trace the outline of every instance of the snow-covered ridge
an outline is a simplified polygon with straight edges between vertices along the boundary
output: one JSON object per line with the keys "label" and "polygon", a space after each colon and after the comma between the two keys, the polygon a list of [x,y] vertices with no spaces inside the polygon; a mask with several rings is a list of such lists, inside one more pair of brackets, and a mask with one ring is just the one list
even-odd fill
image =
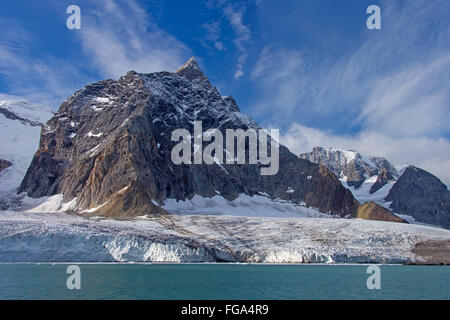
{"label": "snow-covered ridge", "polygon": [[[350,190],[355,198],[361,203],[373,201],[383,206],[388,207],[384,200],[398,177],[403,173],[403,170],[399,172],[391,163],[384,158],[364,155],[354,150],[346,150],[335,148],[330,148],[316,147],[309,153],[301,154],[299,157],[325,166],[335,174],[340,180],[344,187]],[[382,169],[387,170],[388,174],[392,176],[392,179],[379,189],[371,192],[372,186],[376,183],[378,176]]]}
{"label": "snow-covered ridge", "polygon": [[425,258],[417,256],[411,251],[417,243],[428,240],[450,240],[450,231],[422,226],[355,219],[267,218],[200,215],[171,215],[140,217],[133,220],[123,221],[95,218],[86,218],[60,213],[47,214],[43,213],[2,212],[0,216],[0,261],[5,262],[72,262],[105,262],[110,261],[155,262],[212,262],[217,261],[279,263],[392,263],[421,262]]}
{"label": "snow-covered ridge", "polygon": [[14,100],[0,100],[0,107],[14,115],[13,117],[0,113],[0,159],[6,160],[14,164],[0,173],[0,198],[6,195],[4,193],[13,193],[20,183],[38,147],[41,128],[39,124],[44,123],[54,115],[49,108],[43,105],[33,104],[23,100],[18,99]]}
{"label": "snow-covered ridge", "polygon": [[54,115],[51,109],[46,106],[38,104],[31,103],[25,100],[18,99],[16,100],[0,100],[0,108],[3,108],[11,112],[19,117],[33,122],[44,123]]}
{"label": "snow-covered ridge", "polygon": [[386,168],[394,176],[398,176],[398,172],[393,165],[389,163],[385,158],[365,155],[353,150],[348,150],[333,148],[316,147],[309,153],[300,154],[300,158],[306,159],[324,165],[334,173],[338,177],[342,179],[348,179],[348,175],[353,173],[355,176],[355,170],[359,172],[362,176],[366,176],[368,178],[374,175],[377,175],[382,168]]}

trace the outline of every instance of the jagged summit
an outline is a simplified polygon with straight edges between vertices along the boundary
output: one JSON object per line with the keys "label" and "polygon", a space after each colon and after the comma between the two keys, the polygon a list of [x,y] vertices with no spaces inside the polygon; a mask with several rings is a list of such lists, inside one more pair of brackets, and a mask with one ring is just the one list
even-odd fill
{"label": "jagged summit", "polygon": [[197,62],[196,61],[194,57],[191,57],[189,60],[175,71],[177,73],[187,68],[191,68],[200,69]]}
{"label": "jagged summit", "polygon": [[200,68],[194,57],[191,57],[188,61],[174,72],[186,78],[191,81],[195,81],[202,82],[207,79],[207,78]]}
{"label": "jagged summit", "polygon": [[299,157],[325,166],[335,174],[339,178],[345,180],[348,185],[358,188],[363,184],[366,179],[379,174],[381,169],[385,168],[389,177],[390,176],[397,177],[398,173],[394,166],[387,160],[381,157],[367,156],[353,150],[345,150],[334,148],[315,147],[312,151],[313,152],[300,154]]}

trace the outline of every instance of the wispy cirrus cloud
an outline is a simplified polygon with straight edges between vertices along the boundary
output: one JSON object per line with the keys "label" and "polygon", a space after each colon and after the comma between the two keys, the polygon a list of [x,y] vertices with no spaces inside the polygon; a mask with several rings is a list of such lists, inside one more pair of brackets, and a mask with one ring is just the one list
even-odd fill
{"label": "wispy cirrus cloud", "polygon": [[294,122],[280,137],[281,143],[288,147],[293,153],[297,154],[309,152],[316,146],[341,148],[347,150],[356,150],[367,155],[382,156],[396,165],[408,164],[412,164],[422,168],[436,175],[445,183],[450,187],[450,142],[446,139],[442,137],[429,137],[425,136],[405,137],[394,137],[381,131],[362,131],[354,135],[337,134],[333,132],[305,126]]}
{"label": "wispy cirrus cloud", "polygon": [[[157,26],[146,12],[134,0],[126,1],[102,0],[95,3],[84,4],[81,0],[82,26],[80,30],[70,31],[75,45],[80,45],[80,53],[58,57],[48,53],[38,55],[32,50],[34,44],[39,47],[38,40],[32,30],[25,29],[19,21],[12,19],[0,19],[0,80],[7,84],[8,93],[31,101],[48,105],[55,110],[72,93],[87,84],[106,77],[118,77],[133,69],[139,72],[149,72],[165,70],[172,71],[178,68],[191,55],[191,51],[181,42]],[[61,17],[65,18],[65,11],[60,11],[61,7],[50,1],[51,8],[61,13]],[[65,23],[61,23],[61,30],[65,29]],[[85,73],[88,68],[89,76]]]}
{"label": "wispy cirrus cloud", "polygon": [[450,78],[450,54],[444,54],[423,63],[418,63],[398,71],[386,77],[382,77],[372,84],[359,115],[356,120],[363,123],[365,129],[378,130],[400,137],[425,135],[430,136],[450,133],[448,122],[450,118],[450,110],[448,102],[450,101],[450,91],[447,85]]}
{"label": "wispy cirrus cloud", "polygon": [[305,63],[300,50],[278,48],[268,45],[261,52],[257,60],[251,73],[250,78],[258,83],[262,90],[260,100],[253,105],[253,110],[255,114],[263,114],[269,111],[274,114],[275,118],[284,118],[283,114],[292,113],[299,103],[299,98],[302,94],[301,90],[304,88],[305,76]]}
{"label": "wispy cirrus cloud", "polygon": [[180,41],[160,28],[152,21],[152,17],[133,0],[125,1],[104,0],[96,2],[97,8],[92,14],[86,16],[80,33],[82,45],[87,55],[91,57],[94,66],[105,76],[118,77],[130,70],[135,70],[139,72],[172,71],[177,69],[191,55],[191,51]]}
{"label": "wispy cirrus cloud", "polygon": [[217,21],[209,23],[206,23],[202,25],[206,32],[206,36],[205,39],[210,42],[214,45],[215,49],[222,51],[226,49],[224,44],[221,40],[221,30],[220,23]]}
{"label": "wispy cirrus cloud", "polygon": [[0,77],[7,85],[10,93],[34,102],[48,105],[54,109],[69,95],[81,87],[86,83],[87,78],[80,72],[69,62],[51,55],[46,55],[37,57],[32,54],[30,46],[34,40],[31,34],[21,26],[19,22],[14,20],[9,19],[7,20],[0,20],[0,28],[2,32],[0,36]]}
{"label": "wispy cirrus cloud", "polygon": [[232,4],[228,4],[224,9],[224,14],[235,33],[235,38],[233,41],[234,44],[239,53],[237,64],[237,70],[235,71],[234,78],[237,79],[244,75],[244,71],[243,67],[248,57],[248,54],[246,48],[246,44],[251,40],[251,34],[250,30],[247,25],[244,24],[243,17],[245,10],[244,6],[238,9],[234,8]]}
{"label": "wispy cirrus cloud", "polygon": [[[261,99],[254,103],[253,112],[258,115],[271,114],[272,125],[288,128],[282,141],[296,153],[309,151],[315,146],[329,146],[358,150],[367,154],[383,156],[397,164],[412,163],[432,172],[450,184],[450,149],[448,120],[450,116],[450,85],[450,61],[449,46],[450,22],[446,16],[450,5],[445,0],[430,1],[418,0],[407,4],[384,1],[381,6],[383,18],[383,29],[375,32],[368,31],[353,48],[339,57],[310,51],[308,47],[298,50],[271,45],[266,46],[261,52],[253,68],[251,78],[261,93]],[[310,119],[314,125],[306,124],[305,119]]]}
{"label": "wispy cirrus cloud", "polygon": [[[404,126],[406,132],[423,133],[427,131],[423,124],[428,123],[429,134],[438,125],[441,132],[445,129],[437,119],[448,113],[448,84],[450,65],[448,50],[449,46],[450,23],[446,17],[444,8],[450,6],[444,1],[424,1],[420,0],[401,6],[388,2],[383,2],[383,29],[375,32],[367,31],[359,45],[339,56],[318,52],[311,52],[310,48],[295,49],[267,45],[261,52],[253,69],[252,76],[254,83],[262,88],[261,92],[265,92],[253,107],[256,113],[272,112],[276,108],[281,123],[288,123],[293,117],[305,114],[325,117],[346,116],[350,119],[357,119],[350,125],[361,125],[368,128],[390,121],[386,116],[399,117],[407,110],[414,111],[412,114],[423,120],[422,124],[415,120],[416,130]],[[390,129],[400,134],[401,129],[389,124]],[[436,118],[430,118],[429,112],[436,114]]]}
{"label": "wispy cirrus cloud", "polygon": [[214,1],[208,0],[206,3],[206,7],[210,9],[215,9],[219,11],[220,16],[217,20],[204,24],[203,27],[206,31],[205,41],[213,43],[215,48],[219,51],[223,51],[226,47],[225,43],[221,39],[222,28],[228,27],[232,30],[233,34],[230,46],[235,48],[237,55],[236,67],[234,71],[234,77],[236,80],[240,78],[245,74],[244,67],[248,58],[248,54],[247,45],[250,43],[252,36],[249,26],[245,23],[244,18],[248,3],[242,2],[243,1],[230,2],[226,0]]}

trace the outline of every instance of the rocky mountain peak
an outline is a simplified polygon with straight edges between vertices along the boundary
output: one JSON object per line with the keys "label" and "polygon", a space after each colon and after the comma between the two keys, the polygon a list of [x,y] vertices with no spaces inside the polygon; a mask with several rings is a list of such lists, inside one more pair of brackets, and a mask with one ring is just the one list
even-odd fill
{"label": "rocky mountain peak", "polygon": [[394,212],[411,216],[417,221],[424,223],[435,225],[450,229],[450,192],[447,187],[439,178],[424,170],[411,165],[404,169],[402,174],[390,190],[385,200],[391,202],[390,207]]}
{"label": "rocky mountain peak", "polygon": [[168,200],[185,201],[196,196],[207,198],[219,195],[230,202],[243,194],[251,196],[261,194],[269,197],[315,208],[321,212],[343,216],[355,216],[359,205],[350,192],[342,186],[333,174],[323,167],[298,158],[282,145],[279,150],[279,161],[280,169],[275,176],[260,176],[260,164],[237,165],[221,163],[191,165],[187,164],[175,165],[171,160],[171,151],[176,142],[170,141],[173,130],[183,128],[190,131],[195,121],[202,121],[203,131],[214,128],[225,134],[227,129],[238,129],[259,128],[258,124],[249,117],[239,112],[239,107],[231,96],[222,96],[216,88],[212,87],[193,58],[175,72],[136,73],[131,71],[118,80],[106,80],[88,85],[68,98],[61,106],[58,112],[43,128],[39,148],[18,191],[25,192],[31,197],[38,197],[62,194],[64,203],[70,203],[71,210],[93,212],[116,217],[148,214],[165,212],[164,205]]}
{"label": "rocky mountain peak", "polygon": [[174,72],[184,77],[190,81],[198,82],[202,82],[206,80],[207,80],[207,78],[200,68],[194,57],[191,57],[188,61]]}
{"label": "rocky mountain peak", "polygon": [[299,157],[323,165],[333,172],[338,178],[343,180],[350,186],[358,188],[362,185],[367,178],[378,175],[381,169],[385,168],[389,176],[398,176],[398,173],[393,165],[384,158],[380,157],[367,156],[353,150],[343,150],[335,148],[314,147],[312,151],[313,152],[300,154]]}
{"label": "rocky mountain peak", "polygon": [[371,187],[369,192],[372,194],[378,191],[390,181],[395,181],[395,179],[391,173],[385,168],[382,168],[379,173],[376,181]]}

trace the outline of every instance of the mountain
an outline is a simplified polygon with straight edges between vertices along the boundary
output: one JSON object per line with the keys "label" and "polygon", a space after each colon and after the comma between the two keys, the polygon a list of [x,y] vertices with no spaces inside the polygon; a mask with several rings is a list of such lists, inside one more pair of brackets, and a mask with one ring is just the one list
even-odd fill
{"label": "mountain", "polygon": [[371,187],[369,191],[370,194],[373,194],[378,191],[387,184],[391,181],[395,181],[395,177],[386,168],[382,168],[379,172],[377,178],[375,182]]}
{"label": "mountain", "polygon": [[41,125],[54,115],[49,108],[43,105],[33,104],[21,99],[10,99],[8,100],[0,100],[0,135],[1,139],[0,160],[0,208],[5,208],[8,201],[6,198],[15,193],[21,182],[37,148],[38,148]]}
{"label": "mountain", "polygon": [[[334,174],[324,167],[299,158],[283,146],[279,145],[279,169],[277,175],[260,175],[262,164],[222,164],[218,163],[189,165],[185,164],[175,165],[171,159],[171,149],[178,143],[170,140],[172,131],[182,128],[192,132],[195,121],[201,121],[204,133],[207,129],[217,128],[225,135],[227,129],[260,129],[259,125],[241,112],[232,96],[223,97],[203,73],[194,59],[190,60],[175,72],[160,72],[144,74],[131,71],[119,79],[101,81],[87,86],[64,101],[55,116],[47,122],[42,132],[39,148],[21,184],[19,192],[27,192],[28,196],[39,197],[63,194],[58,202],[71,210],[117,217],[127,217],[155,213],[166,213],[165,205],[172,201],[178,202],[189,201],[197,196],[207,200],[217,196],[230,202],[244,195],[266,197],[290,202],[299,206],[310,207],[327,214],[357,217],[360,206],[349,190],[343,187]],[[385,220],[399,219],[383,208]],[[225,157],[227,150],[220,150]]]}
{"label": "mountain", "polygon": [[450,229],[450,190],[436,177],[430,173],[414,166],[408,166],[403,172],[396,183],[393,185],[385,199],[385,201],[391,202],[390,207],[394,212],[411,216],[417,221],[425,223],[439,226]]}
{"label": "mountain", "polygon": [[388,176],[398,176],[398,172],[392,164],[385,159],[380,157],[365,156],[355,151],[332,148],[315,147],[312,151],[313,152],[300,154],[299,157],[325,166],[335,174],[339,179],[343,179],[350,186],[358,188],[363,184],[366,179],[375,175],[378,175],[383,168]]}
{"label": "mountain", "polygon": [[310,153],[299,154],[300,158],[307,159],[325,166],[330,169],[353,194],[358,201],[369,207],[372,202],[388,208],[397,215],[411,222],[429,224],[450,229],[450,192],[445,184],[429,172],[414,166],[408,166],[399,171],[386,159],[379,157],[366,156],[354,151],[349,151],[332,148],[315,147]]}

